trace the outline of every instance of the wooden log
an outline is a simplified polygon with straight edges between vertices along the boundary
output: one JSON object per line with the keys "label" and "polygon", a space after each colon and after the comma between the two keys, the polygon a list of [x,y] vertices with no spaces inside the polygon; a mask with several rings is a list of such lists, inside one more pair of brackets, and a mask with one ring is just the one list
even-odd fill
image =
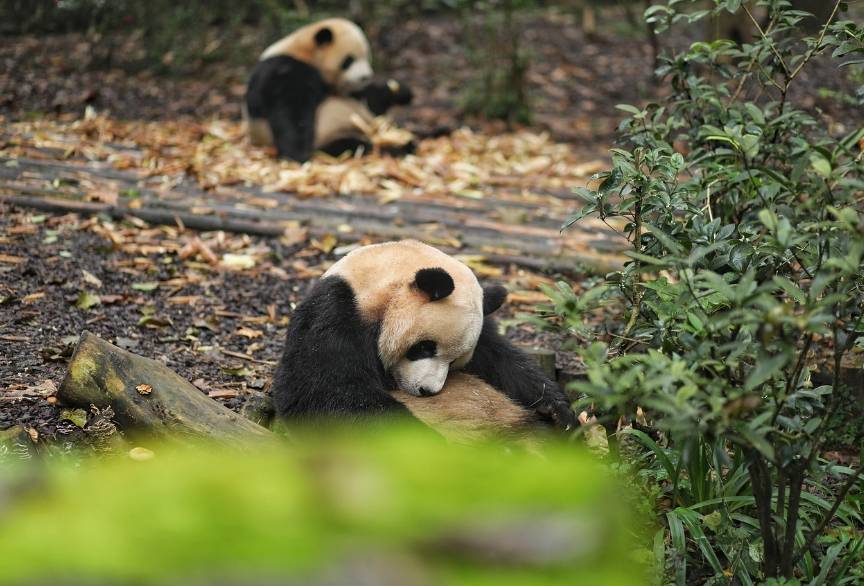
{"label": "wooden log", "polygon": [[69,364],[68,372],[58,392],[58,400],[63,404],[89,410],[92,404],[101,409],[110,406],[114,412],[114,419],[121,429],[133,435],[137,432],[170,440],[184,442],[197,439],[206,438],[229,444],[266,440],[273,437],[268,430],[244,418],[205,396],[199,390],[158,361],[138,356],[114,346],[95,335],[85,331],[82,335]]}

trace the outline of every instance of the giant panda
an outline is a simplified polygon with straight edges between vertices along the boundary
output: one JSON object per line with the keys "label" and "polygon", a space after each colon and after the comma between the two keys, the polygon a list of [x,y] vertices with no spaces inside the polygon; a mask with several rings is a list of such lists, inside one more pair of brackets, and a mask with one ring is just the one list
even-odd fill
{"label": "giant panda", "polygon": [[[384,115],[391,107],[409,104],[413,98],[413,93],[409,87],[393,79],[371,81],[366,87],[347,96],[330,96],[322,103],[317,112],[315,126],[315,149],[337,157],[345,152],[371,152],[373,144],[364,128],[372,128],[374,117]],[[381,149],[391,154],[406,154],[412,152],[414,148],[413,140],[402,144]]]}
{"label": "giant panda", "polygon": [[369,141],[351,122],[353,115],[372,119],[369,107],[374,105],[362,94],[372,80],[369,42],[357,24],[341,18],[331,18],[305,26],[270,46],[263,52],[248,81],[243,110],[247,135],[252,144],[258,146],[275,146],[279,157],[305,162],[317,148],[332,153],[337,146],[342,150],[366,145]]}
{"label": "giant panda", "polygon": [[418,241],[407,240],[366,246],[354,250],[333,265],[297,307],[289,324],[284,351],[274,375],[271,390],[277,415],[290,420],[307,420],[324,417],[359,420],[376,415],[402,415],[417,418],[434,428],[446,426],[446,420],[455,421],[467,432],[499,426],[502,432],[518,432],[543,420],[565,430],[576,427],[576,416],[562,390],[544,375],[533,360],[498,333],[496,322],[489,316],[503,304],[507,293],[501,285],[482,287],[473,272],[463,262]]}

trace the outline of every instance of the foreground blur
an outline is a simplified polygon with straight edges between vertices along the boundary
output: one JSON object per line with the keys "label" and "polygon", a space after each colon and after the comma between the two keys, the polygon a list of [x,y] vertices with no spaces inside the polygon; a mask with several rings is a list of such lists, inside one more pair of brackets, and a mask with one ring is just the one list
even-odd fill
{"label": "foreground blur", "polygon": [[297,445],[230,452],[214,447],[180,451],[150,446],[156,457],[142,462],[120,457],[0,467],[0,584],[266,584],[415,586],[438,584],[637,584],[643,582],[647,569],[636,560],[647,552],[634,534],[623,504],[629,500],[591,458],[569,446],[549,446],[542,457],[491,445],[468,448],[443,445],[440,440],[405,430],[346,432],[298,441]]}

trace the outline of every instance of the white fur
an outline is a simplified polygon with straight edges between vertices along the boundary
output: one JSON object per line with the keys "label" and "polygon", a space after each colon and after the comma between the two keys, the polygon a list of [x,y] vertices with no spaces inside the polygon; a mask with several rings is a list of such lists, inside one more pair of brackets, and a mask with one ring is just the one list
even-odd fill
{"label": "white fur", "polygon": [[434,357],[411,361],[404,357],[390,370],[400,389],[415,396],[422,396],[419,389],[424,388],[429,394],[437,394],[443,387],[449,371],[449,361],[438,357]]}
{"label": "white fur", "polygon": [[352,64],[343,74],[339,80],[339,85],[341,90],[347,93],[362,90],[370,82],[373,72],[370,63],[364,59],[357,59]]}

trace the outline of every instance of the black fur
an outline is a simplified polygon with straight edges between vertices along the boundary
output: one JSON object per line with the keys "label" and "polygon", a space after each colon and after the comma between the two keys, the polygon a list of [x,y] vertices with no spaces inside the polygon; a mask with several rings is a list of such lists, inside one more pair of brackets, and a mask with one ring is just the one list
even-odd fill
{"label": "black fur", "polygon": [[342,419],[357,420],[370,416],[389,414],[411,416],[407,408],[388,394],[387,390],[393,388],[378,357],[377,343],[378,326],[363,324],[357,309],[353,290],[345,280],[339,277],[330,276],[318,282],[306,298],[296,309],[289,324],[285,349],[274,376],[271,390],[277,415],[288,418],[303,419],[324,416],[338,417]]}
{"label": "black fur", "polygon": [[398,90],[394,92],[387,80],[383,80],[377,79],[368,84],[363,90],[353,93],[352,97],[362,102],[365,102],[368,108],[376,117],[384,114],[393,106],[410,104],[413,99],[413,93],[408,86],[397,82],[398,86]]}
{"label": "black fur", "polygon": [[483,315],[489,315],[499,309],[507,298],[508,292],[506,288],[500,285],[490,285],[483,287]]}
{"label": "black fur", "polygon": [[576,428],[578,424],[577,419],[565,394],[555,383],[548,379],[534,360],[498,333],[498,326],[494,319],[487,317],[484,322],[480,337],[471,360],[466,366],[465,371],[480,378],[507,396],[516,403],[534,411],[547,420],[566,430]]}
{"label": "black fur", "polygon": [[317,31],[314,37],[317,46],[321,47],[330,43],[332,43],[334,36],[332,30],[328,27],[324,27]]}
{"label": "black fur", "polygon": [[316,111],[330,91],[317,69],[289,56],[276,56],[258,62],[247,85],[246,102],[248,113],[251,118],[262,118],[268,120],[279,157],[292,159],[299,162],[306,162],[311,156],[314,148]]}
{"label": "black fur", "polygon": [[444,270],[440,268],[426,268],[416,271],[414,285],[428,296],[429,301],[433,302],[448,297],[453,291],[455,287],[452,277]]}

